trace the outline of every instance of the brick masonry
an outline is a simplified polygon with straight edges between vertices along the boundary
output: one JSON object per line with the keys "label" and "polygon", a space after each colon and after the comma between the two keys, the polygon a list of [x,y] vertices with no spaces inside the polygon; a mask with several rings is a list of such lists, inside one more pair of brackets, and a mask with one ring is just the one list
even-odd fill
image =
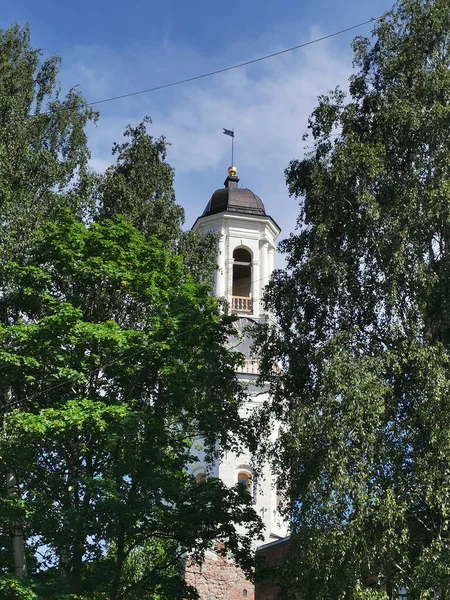
{"label": "brick masonry", "polygon": [[204,563],[200,566],[186,563],[186,582],[196,588],[200,595],[200,600],[255,600],[254,585],[246,580],[242,571],[231,561],[216,556],[212,557],[210,556],[205,559]]}
{"label": "brick masonry", "polygon": [[[257,558],[263,561],[263,564],[268,567],[274,567],[280,564],[288,552],[289,538],[285,538],[278,541],[259,547],[256,552]],[[279,582],[275,580],[276,581],[267,581],[264,583],[256,583],[255,600],[279,600],[280,591]]]}

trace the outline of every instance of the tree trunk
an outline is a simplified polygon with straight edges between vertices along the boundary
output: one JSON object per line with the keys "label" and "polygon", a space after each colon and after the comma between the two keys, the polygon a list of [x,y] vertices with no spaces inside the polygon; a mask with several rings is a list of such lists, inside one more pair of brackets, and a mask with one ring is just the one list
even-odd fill
{"label": "tree trunk", "polygon": [[84,549],[84,545],[80,538],[78,532],[75,536],[75,541],[73,547],[73,552],[72,556],[69,586],[70,593],[76,595],[79,593],[80,587],[81,575],[83,560]]}
{"label": "tree trunk", "polygon": [[[11,531],[13,559],[14,571],[15,576],[20,579],[27,575],[27,571],[25,553],[25,548],[23,532],[21,528],[14,525],[11,527]],[[12,470],[8,470],[6,477],[6,482],[7,498],[18,498],[19,494],[17,478],[16,473]]]}
{"label": "tree trunk", "polygon": [[[25,577],[27,573],[24,538],[22,529],[13,524],[10,531],[12,546],[14,573],[16,577],[20,579]],[[19,489],[16,472],[13,469],[9,469],[6,474],[6,493],[8,498],[15,499],[19,498]],[[7,410],[10,403],[11,403],[12,395],[11,388],[7,388],[3,394],[4,405]]]}
{"label": "tree trunk", "polygon": [[124,532],[121,526],[119,533],[117,541],[117,554],[114,575],[112,583],[111,588],[110,600],[118,600],[123,566],[125,561],[125,537]]}

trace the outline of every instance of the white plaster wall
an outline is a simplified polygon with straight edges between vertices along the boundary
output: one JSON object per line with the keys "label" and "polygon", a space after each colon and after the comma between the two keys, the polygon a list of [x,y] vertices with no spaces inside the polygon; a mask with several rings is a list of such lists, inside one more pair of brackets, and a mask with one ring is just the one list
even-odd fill
{"label": "white plaster wall", "polygon": [[[288,532],[288,525],[280,519],[276,509],[276,483],[271,471],[270,467],[267,463],[258,466],[258,479],[253,478],[252,487],[252,494],[255,502],[254,509],[264,522],[264,540],[255,543],[255,548],[263,543],[268,543],[278,537],[285,537]],[[201,451],[193,450],[193,454],[199,458],[199,462],[193,464],[191,470],[194,475],[200,472],[205,472],[210,476],[219,477],[227,487],[234,487],[238,481],[238,475],[240,471],[246,471],[253,474],[253,460],[248,450],[244,446],[240,453],[229,452],[225,453],[221,460],[209,465],[205,463],[204,456]],[[241,407],[240,411],[242,418],[249,418],[253,411],[258,409],[268,397],[267,392],[256,386],[256,377],[251,375],[239,377],[249,392],[250,399]],[[272,432],[272,440],[274,442],[278,433],[276,425]],[[240,528],[243,534],[245,528]]]}
{"label": "white plaster wall", "polygon": [[279,229],[270,217],[257,217],[228,213],[221,213],[201,218],[195,223],[194,230],[205,233],[212,232],[219,234],[218,251],[218,269],[215,276],[214,294],[219,297],[225,297],[226,301],[231,302],[232,290],[232,276],[233,254],[234,250],[239,247],[245,247],[250,251],[252,258],[252,279],[251,294],[253,301],[253,317],[263,316],[261,301],[263,289],[268,282],[273,269],[273,256],[276,240],[279,234]]}
{"label": "white plaster wall", "polygon": [[[232,277],[233,251],[239,247],[245,247],[250,251],[252,258],[252,280],[253,318],[264,317],[261,301],[263,289],[268,282],[273,270],[273,259],[276,240],[279,234],[279,229],[271,218],[236,214],[226,212],[199,218],[193,229],[202,233],[213,232],[218,233],[218,269],[215,277],[214,294],[219,297],[224,297],[230,304],[232,295]],[[256,482],[255,503],[254,508],[265,524],[263,544],[272,541],[278,537],[285,537],[288,532],[287,523],[281,521],[276,510],[276,494],[275,481],[268,464],[259,465],[260,476]],[[240,454],[227,452],[220,461],[210,465],[204,465],[204,455],[200,452],[194,451],[201,461],[193,465],[194,474],[202,470],[212,476],[219,477],[227,486],[231,487],[237,484],[239,470],[252,470],[252,458],[245,447]],[[241,409],[242,418],[246,418],[267,399],[267,392],[256,386],[257,375],[243,374],[238,375],[248,390],[250,399]],[[275,423],[272,434],[274,442],[279,431]],[[260,540],[254,546],[261,545]]]}

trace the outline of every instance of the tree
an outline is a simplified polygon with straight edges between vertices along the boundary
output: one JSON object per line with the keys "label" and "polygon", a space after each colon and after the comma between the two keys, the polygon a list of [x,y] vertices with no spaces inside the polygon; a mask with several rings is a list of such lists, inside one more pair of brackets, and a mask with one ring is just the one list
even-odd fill
{"label": "tree", "polygon": [[[201,434],[206,452],[211,456],[236,446],[242,426],[238,411],[244,396],[234,373],[238,355],[225,349],[224,343],[229,330],[230,318],[220,314],[217,301],[210,296],[208,286],[196,284],[183,273],[181,258],[171,256],[154,236],[148,240],[121,216],[86,227],[67,213],[45,228],[21,262],[9,262],[2,269],[0,378],[2,389],[10,391],[0,439],[1,464],[14,469],[20,484],[20,499],[2,499],[1,517],[19,525],[25,532],[32,587],[40,597],[64,597],[68,594],[89,598],[132,599],[185,597],[181,563],[184,552],[201,561],[204,551],[221,541],[245,568],[249,566],[250,539],[261,527],[248,498],[237,489],[230,490],[213,478],[199,485],[186,469],[193,461],[192,446]],[[238,536],[234,526],[245,523],[250,528],[250,537]]]}
{"label": "tree", "polygon": [[166,161],[167,142],[163,137],[155,139],[147,133],[147,126],[152,120],[148,117],[136,127],[128,126],[125,132],[128,142],[113,145],[113,154],[117,156],[116,164],[109,168],[104,175],[94,175],[89,168],[88,161],[90,157],[85,129],[86,123],[97,120],[98,114],[88,107],[80,91],[73,87],[63,100],[57,79],[61,60],[56,55],[43,59],[41,51],[31,47],[29,27],[14,26],[0,32],[0,258],[20,256],[27,249],[32,235],[45,221],[55,219],[64,206],[84,221],[99,220],[121,214],[148,238],[153,235],[164,241],[172,252],[185,256],[185,270],[200,281],[211,282],[216,265],[216,239],[214,235],[201,236],[193,232],[183,232],[184,209],[176,204],[173,186],[174,170]]}
{"label": "tree", "polygon": [[30,45],[30,28],[13,25],[10,29],[0,30],[0,248],[1,261],[10,256],[19,256],[26,249],[33,231],[65,206],[81,217],[91,208],[85,201],[90,195],[86,193],[92,184],[88,168],[89,155],[85,130],[86,123],[96,119],[96,113],[89,109],[79,91],[74,88],[63,98],[57,81],[60,59],[55,56],[42,60],[40,51]]}
{"label": "tree", "polygon": [[205,235],[190,231],[186,232],[182,231],[184,220],[184,209],[175,202],[174,179],[174,170],[166,161],[168,143],[163,136],[155,140],[147,131],[147,127],[153,121],[147,116],[137,127],[128,126],[123,135],[128,139],[122,144],[113,144],[113,155],[117,156],[116,163],[107,170],[99,185],[97,219],[100,220],[117,215],[125,216],[148,240],[153,234],[164,242],[168,250],[175,254],[182,256],[186,273],[192,275],[197,281],[211,284],[214,272],[217,267],[217,240],[215,235],[211,233]]}
{"label": "tree", "polygon": [[[281,486],[289,500],[284,508],[292,520],[290,556],[285,571],[289,592],[299,591],[304,599],[393,598],[404,584],[409,599],[450,598],[450,303],[450,245],[450,127],[450,4],[448,0],[403,0],[374,25],[373,40],[358,38],[353,43],[356,71],[351,78],[348,96],[338,89],[321,98],[308,123],[315,144],[305,159],[292,161],[286,172],[290,194],[300,198],[299,230],[280,246],[287,254],[287,269],[275,273],[266,298],[267,306],[277,318],[277,326],[267,326],[259,341],[265,377],[272,379],[273,411],[284,423],[277,453]],[[280,367],[274,377],[274,363]]]}
{"label": "tree", "polygon": [[[184,211],[175,202],[172,168],[166,162],[166,141],[147,134],[149,120],[126,130],[127,142],[112,147],[118,161],[102,176],[89,172],[85,124],[97,117],[75,88],[63,100],[57,81],[60,58],[41,59],[41,52],[31,47],[29,29],[16,26],[0,33],[0,314],[1,471],[8,482],[8,494],[0,499],[0,572],[24,577],[26,552],[31,584],[0,576],[0,589],[11,597],[66,597],[68,592],[95,597],[172,598],[185,592],[180,569],[180,553],[188,549],[199,561],[204,550],[222,539],[244,567],[249,558],[248,541],[235,534],[233,523],[247,522],[255,534],[259,526],[245,497],[211,480],[200,487],[185,473],[195,435],[201,432],[212,455],[220,441],[223,451],[244,432],[237,411],[243,396],[234,376],[234,359],[218,350],[228,325],[221,318],[207,288],[193,283],[210,283],[216,264],[216,238],[183,231]],[[52,223],[39,240],[34,238],[48,220]],[[204,344],[199,341],[197,327],[205,332]],[[157,269],[169,270],[159,279]]]}
{"label": "tree", "polygon": [[[54,218],[63,205],[68,207],[81,218],[87,214],[91,200],[87,191],[92,184],[87,164],[89,156],[84,128],[88,120],[95,120],[96,116],[76,89],[70,90],[66,97],[62,99],[57,80],[60,61],[55,56],[42,60],[40,51],[31,47],[29,28],[16,25],[0,31],[0,263],[22,255],[27,250],[31,235],[45,220]],[[13,536],[15,570],[19,575],[24,569],[21,535],[17,530]],[[10,470],[6,474],[7,485],[2,485],[9,495],[16,495],[16,484],[14,472]],[[0,562],[10,542],[0,535]],[[7,398],[10,391],[4,390]]]}

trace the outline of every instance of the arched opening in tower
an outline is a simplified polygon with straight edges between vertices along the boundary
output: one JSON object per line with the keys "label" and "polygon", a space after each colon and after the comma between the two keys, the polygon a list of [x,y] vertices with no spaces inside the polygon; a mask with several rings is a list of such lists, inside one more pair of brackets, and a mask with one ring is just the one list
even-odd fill
{"label": "arched opening in tower", "polygon": [[232,309],[242,312],[252,312],[251,293],[251,256],[249,251],[244,248],[236,248],[233,253],[233,285],[232,289],[233,303]]}

